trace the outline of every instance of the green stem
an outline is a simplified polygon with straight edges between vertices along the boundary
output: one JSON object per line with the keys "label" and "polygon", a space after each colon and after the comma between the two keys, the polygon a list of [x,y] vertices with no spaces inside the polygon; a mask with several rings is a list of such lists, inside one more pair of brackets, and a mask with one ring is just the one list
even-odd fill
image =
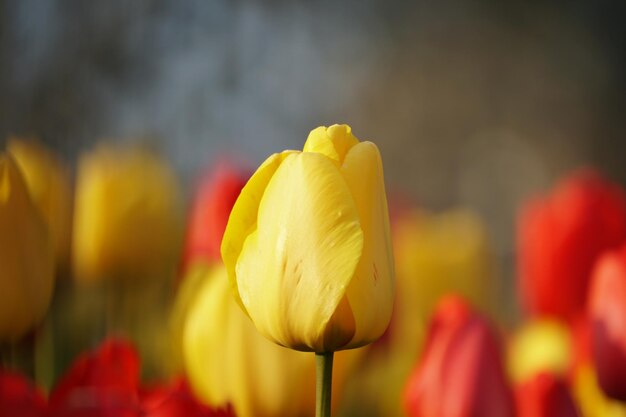
{"label": "green stem", "polygon": [[320,353],[316,353],[316,417],[330,417],[331,403],[332,379],[333,355],[334,352],[330,352]]}

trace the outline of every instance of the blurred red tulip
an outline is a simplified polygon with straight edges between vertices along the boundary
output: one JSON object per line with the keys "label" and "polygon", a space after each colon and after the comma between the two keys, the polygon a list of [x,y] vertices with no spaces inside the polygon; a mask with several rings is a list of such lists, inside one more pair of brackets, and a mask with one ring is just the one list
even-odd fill
{"label": "blurred red tulip", "polygon": [[513,395],[507,383],[503,367],[498,337],[486,319],[471,310],[463,300],[455,296],[447,296],[440,301],[431,322],[425,349],[417,366],[410,377],[404,393],[405,408],[409,417],[468,417],[472,416],[493,417],[508,417],[514,415]]}
{"label": "blurred red tulip", "polygon": [[221,259],[220,249],[223,235],[233,206],[241,190],[250,176],[226,163],[221,163],[214,170],[206,173],[199,182],[191,209],[186,234],[182,268],[184,272],[191,262],[202,260],[210,262]]}
{"label": "blurred red tulip", "polygon": [[140,415],[140,407],[138,399],[139,375],[139,357],[133,346],[123,341],[111,339],[106,341],[94,351],[84,354],[77,359],[69,370],[61,379],[51,394],[49,400],[50,412],[52,416],[66,417],[73,416],[135,416]]}
{"label": "blurred red tulip", "polygon": [[605,250],[617,246],[626,238],[626,198],[622,189],[591,172],[581,171],[567,178],[547,196],[529,201],[523,208],[518,218],[517,230],[518,236],[518,284],[523,304],[529,313],[536,315],[552,315],[567,320],[574,319],[584,311],[590,274],[598,255]]}
{"label": "blurred red tulip", "polygon": [[608,396],[626,402],[626,245],[617,250],[604,254],[598,262],[593,274],[589,298],[589,311],[591,330],[591,340],[592,356],[597,372],[599,385]]}
{"label": "blurred red tulip", "polygon": [[0,416],[40,417],[45,416],[46,403],[40,391],[36,388],[27,380],[19,374],[8,370],[0,370]]}
{"label": "blurred red tulip", "polygon": [[185,381],[181,379],[167,386],[161,386],[147,390],[141,390],[139,383],[140,359],[134,347],[126,341],[111,339],[106,341],[97,349],[78,358],[50,395],[48,417],[175,417],[179,416],[192,417],[236,417],[231,408],[219,410],[212,409],[202,404],[194,397]]}
{"label": "blurred red tulip", "polygon": [[580,415],[569,392],[564,380],[553,374],[545,372],[540,372],[530,379],[517,386],[515,391],[517,411],[517,417],[577,417]]}
{"label": "blurred red tulip", "polygon": [[146,417],[176,417],[180,416],[191,417],[236,417],[232,408],[214,410],[199,402],[192,393],[186,381],[182,379],[178,379],[170,385],[154,388],[144,393],[142,398],[143,409]]}

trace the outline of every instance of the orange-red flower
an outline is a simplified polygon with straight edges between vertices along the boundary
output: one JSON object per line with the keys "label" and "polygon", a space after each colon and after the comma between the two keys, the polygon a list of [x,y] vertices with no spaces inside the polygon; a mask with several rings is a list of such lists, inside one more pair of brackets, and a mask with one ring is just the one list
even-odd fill
{"label": "orange-red flower", "polygon": [[498,337],[487,320],[477,313],[472,311],[462,299],[449,295],[440,301],[431,322],[425,349],[417,366],[410,377],[404,393],[405,408],[409,417],[468,417],[472,416],[495,417],[510,417],[514,415],[513,396],[505,376]]}
{"label": "orange-red flower", "polygon": [[132,416],[139,416],[141,411],[137,392],[139,385],[139,357],[134,347],[127,342],[112,339],[106,341],[94,351],[84,354],[77,358],[69,370],[61,379],[51,394],[49,401],[50,415],[63,417],[74,416],[105,416],[109,415]]}
{"label": "orange-red flower", "polygon": [[626,401],[626,262],[626,245],[617,250],[607,253],[601,257],[594,271],[589,297],[589,312],[591,323],[591,338],[592,356],[597,372],[599,385],[608,396],[619,400]]}
{"label": "orange-red flower", "polygon": [[46,417],[173,417],[177,416],[200,417],[235,417],[231,409],[212,409],[202,404],[193,396],[184,380],[177,380],[169,385],[156,386],[149,389],[142,389],[139,383],[140,360],[135,348],[126,341],[112,339],[106,341],[94,351],[84,354],[77,359],[52,392]]}
{"label": "orange-red flower", "polygon": [[190,212],[186,233],[183,257],[183,272],[189,264],[198,260],[212,262],[221,259],[220,249],[222,239],[232,208],[249,176],[231,165],[222,163],[213,170],[206,173],[199,181]]}
{"label": "orange-red flower", "polygon": [[622,189],[591,172],[583,171],[566,178],[547,196],[529,201],[523,208],[518,218],[518,283],[523,304],[531,314],[556,316],[568,320],[573,319],[584,311],[590,274],[598,255],[605,250],[619,245],[626,237],[626,198]]}

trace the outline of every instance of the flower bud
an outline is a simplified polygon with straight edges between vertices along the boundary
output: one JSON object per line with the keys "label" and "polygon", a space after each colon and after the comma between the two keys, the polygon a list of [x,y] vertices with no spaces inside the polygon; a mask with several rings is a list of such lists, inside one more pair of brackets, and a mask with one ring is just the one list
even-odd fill
{"label": "flower bud", "polygon": [[584,312],[589,280],[593,266],[597,258],[604,250],[617,247],[626,237],[626,198],[621,188],[606,181],[596,174],[589,172],[579,172],[567,178],[547,196],[529,201],[523,208],[518,218],[518,284],[523,304],[530,313],[537,315],[549,315],[571,321]]}
{"label": "flower bud", "polygon": [[504,372],[498,339],[490,324],[480,315],[470,310],[463,300],[457,297],[450,296],[441,300],[431,322],[425,349],[405,388],[404,398],[407,415],[411,417],[468,417],[472,416],[495,417],[514,417],[514,408],[513,397]]}
{"label": "flower bud", "polygon": [[101,145],[95,152],[81,156],[77,176],[73,238],[73,262],[76,279],[81,282],[94,282],[106,278],[139,279],[143,277],[170,276],[174,274],[180,240],[181,210],[178,185],[168,165],[154,153],[139,148],[123,150]]}
{"label": "flower bud", "polygon": [[263,335],[279,344],[296,350],[322,352],[360,347],[378,339],[386,329],[392,312],[394,288],[394,275],[387,205],[381,160],[378,148],[372,142],[359,142],[347,125],[335,125],[328,128],[320,127],[311,132],[302,151],[287,151],[270,156],[256,171],[243,189],[233,208],[222,242],[222,256],[238,301]]}

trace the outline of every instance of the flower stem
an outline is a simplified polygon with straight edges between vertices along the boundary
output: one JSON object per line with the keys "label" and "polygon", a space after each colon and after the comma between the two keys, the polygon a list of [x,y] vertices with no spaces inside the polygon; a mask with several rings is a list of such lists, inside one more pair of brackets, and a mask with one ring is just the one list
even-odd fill
{"label": "flower stem", "polygon": [[331,404],[332,378],[333,356],[334,352],[319,353],[315,353],[316,357],[316,417],[330,417]]}

